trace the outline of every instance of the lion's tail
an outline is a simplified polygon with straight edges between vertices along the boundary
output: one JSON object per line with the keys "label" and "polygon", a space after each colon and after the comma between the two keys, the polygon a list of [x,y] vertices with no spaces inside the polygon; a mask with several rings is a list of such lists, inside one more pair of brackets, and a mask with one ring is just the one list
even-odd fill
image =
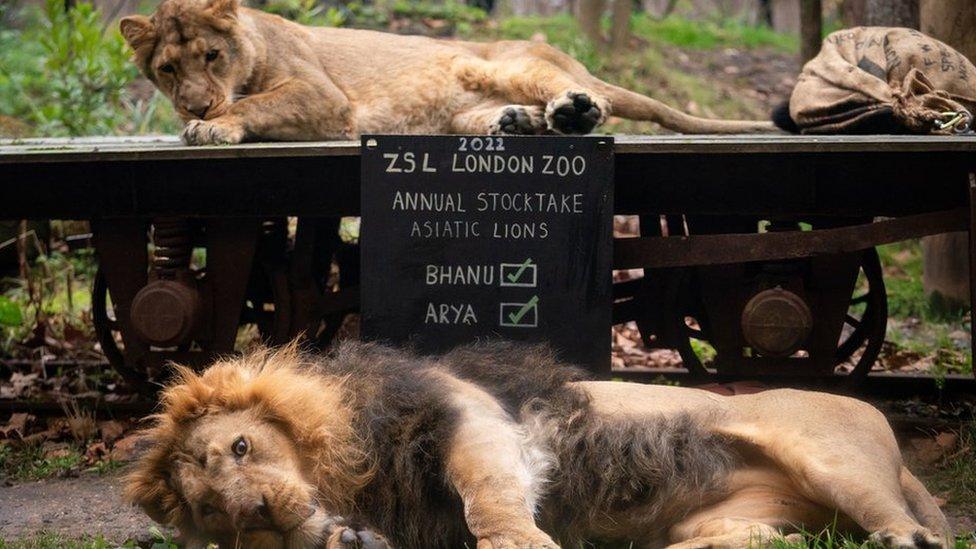
{"label": "lion's tail", "polygon": [[777,132],[777,128],[769,121],[721,120],[696,117],[682,112],[654,99],[601,81],[601,90],[610,101],[614,115],[634,120],[655,122],[666,128],[682,133],[695,134],[718,133],[722,134],[765,133]]}
{"label": "lion's tail", "polygon": [[945,535],[947,543],[951,548],[953,537],[951,529],[945,517],[933,497],[924,486],[907,468],[902,466],[900,476],[900,482],[903,494],[913,514],[921,525],[935,533]]}

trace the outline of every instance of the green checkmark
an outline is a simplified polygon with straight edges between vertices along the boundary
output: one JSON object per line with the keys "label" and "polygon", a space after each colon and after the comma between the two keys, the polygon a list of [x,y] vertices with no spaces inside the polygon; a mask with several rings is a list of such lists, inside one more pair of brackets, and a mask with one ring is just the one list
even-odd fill
{"label": "green checkmark", "polygon": [[513,324],[517,325],[528,312],[537,305],[538,301],[538,296],[533,296],[530,300],[521,307],[517,312],[509,313],[509,318]]}
{"label": "green checkmark", "polygon": [[510,282],[515,283],[532,264],[532,259],[528,258],[522,263],[514,274],[508,274],[507,278]]}

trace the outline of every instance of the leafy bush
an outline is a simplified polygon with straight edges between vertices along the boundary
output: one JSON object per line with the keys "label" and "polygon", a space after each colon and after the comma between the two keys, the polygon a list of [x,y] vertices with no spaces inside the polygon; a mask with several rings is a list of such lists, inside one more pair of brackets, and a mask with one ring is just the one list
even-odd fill
{"label": "leafy bush", "polygon": [[173,111],[159,93],[145,99],[137,98],[129,86],[139,74],[129,59],[129,51],[114,25],[104,25],[98,11],[90,3],[80,2],[66,11],[62,0],[47,0],[42,8],[25,9],[20,14],[24,29],[0,28],[0,113],[0,135],[16,135],[32,132],[44,136],[62,136],[159,132],[173,133],[181,126]]}
{"label": "leafy bush", "polygon": [[405,0],[398,0],[393,6],[392,10],[394,15],[407,18],[424,18],[445,20],[456,23],[475,23],[484,21],[487,17],[486,12],[480,8],[469,6],[458,1],[449,0],[443,3],[437,3],[425,1],[421,2],[412,2]]}
{"label": "leafy bush", "polygon": [[34,118],[45,133],[76,135],[112,133],[123,120],[120,111],[121,97],[126,86],[137,74],[129,58],[124,41],[117,31],[106,32],[102,25],[99,13],[90,3],[79,3],[66,12],[62,0],[46,0],[44,8],[44,20],[38,40],[41,45],[45,84],[35,95],[41,104],[33,110]]}
{"label": "leafy bush", "polygon": [[262,6],[265,11],[278,15],[305,25],[320,25],[338,27],[342,26],[346,23],[347,17],[346,11],[335,7],[327,7],[317,0],[271,0]]}

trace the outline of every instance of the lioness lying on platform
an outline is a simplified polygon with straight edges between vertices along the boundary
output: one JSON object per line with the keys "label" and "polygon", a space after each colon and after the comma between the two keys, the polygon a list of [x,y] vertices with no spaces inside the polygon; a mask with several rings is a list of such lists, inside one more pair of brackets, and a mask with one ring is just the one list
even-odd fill
{"label": "lioness lying on platform", "polygon": [[199,375],[185,368],[165,392],[156,425],[147,432],[152,448],[130,476],[126,494],[157,521],[177,526],[193,547],[213,539],[225,547],[345,547],[358,537],[329,519],[331,513],[362,518],[399,548],[535,548],[578,547],[581,540],[631,540],[635,547],[713,548],[754,546],[801,529],[817,532],[836,521],[841,530],[867,531],[882,546],[897,548],[941,548],[951,534],[945,519],[930,494],[904,466],[890,426],[875,408],[853,399],[812,392],[776,390],[746,396],[721,396],[700,390],[616,382],[583,381],[582,372],[556,362],[545,348],[503,343],[464,346],[440,358],[423,358],[376,345],[346,344],[328,358],[303,356],[289,349],[221,361]]}
{"label": "lioness lying on platform", "polygon": [[574,59],[546,44],[525,42],[470,43],[347,29],[306,27],[260,11],[239,7],[236,0],[163,0],[152,17],[132,16],[121,19],[121,32],[133,49],[139,69],[169,98],[186,123],[182,138],[189,144],[236,143],[245,140],[312,140],[355,137],[364,133],[579,134],[589,133],[611,114],[629,119],[655,121],[670,129],[687,133],[738,133],[774,130],[772,123],[709,120],[692,117],[654,100],[598,80]]}

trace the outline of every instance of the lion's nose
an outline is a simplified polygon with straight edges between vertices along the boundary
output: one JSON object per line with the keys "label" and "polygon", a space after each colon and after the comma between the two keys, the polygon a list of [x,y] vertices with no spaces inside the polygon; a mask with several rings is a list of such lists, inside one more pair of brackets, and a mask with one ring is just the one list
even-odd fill
{"label": "lion's nose", "polygon": [[252,504],[243,508],[240,515],[241,522],[247,527],[252,528],[273,528],[275,525],[271,511],[266,498],[262,496],[261,500],[253,502]]}

